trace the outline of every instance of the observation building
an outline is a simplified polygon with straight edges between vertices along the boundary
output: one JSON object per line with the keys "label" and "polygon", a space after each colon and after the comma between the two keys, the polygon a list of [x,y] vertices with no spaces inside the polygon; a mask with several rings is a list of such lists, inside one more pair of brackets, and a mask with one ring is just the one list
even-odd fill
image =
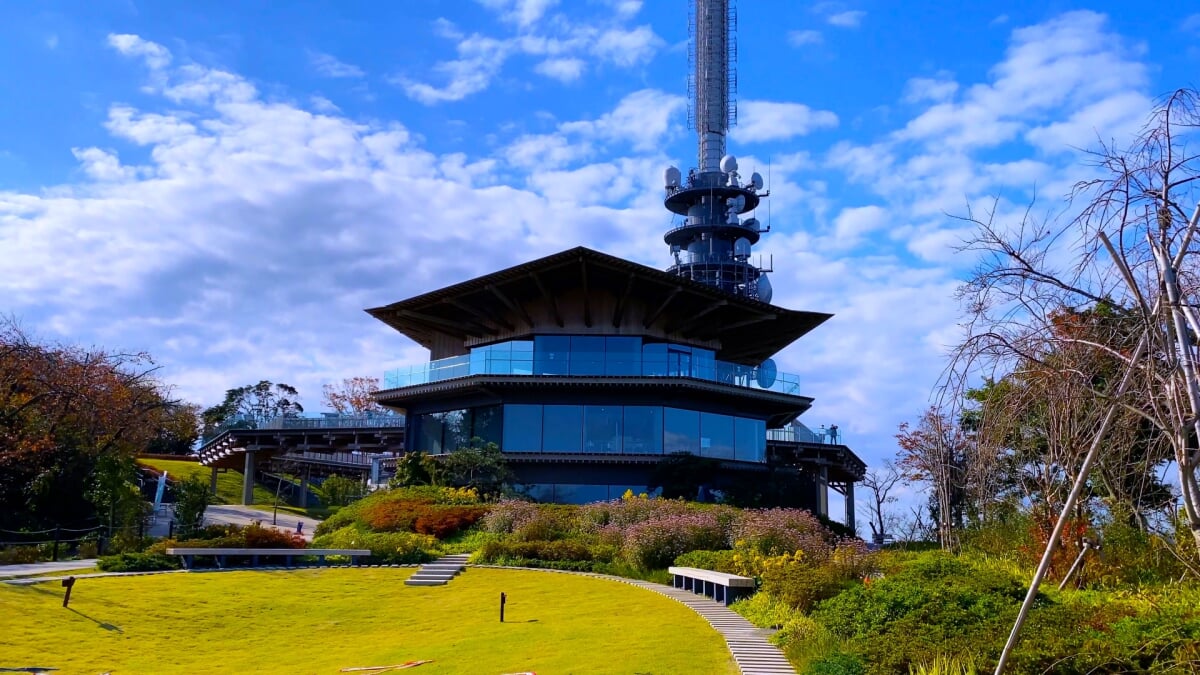
{"label": "observation building", "polygon": [[736,158],[725,153],[726,132],[736,120],[733,25],[737,22],[729,0],[691,0],[690,123],[698,133],[697,167],[684,174],[673,166],[664,171],[664,203],[674,222],[663,237],[673,263],[663,271],[581,247],[572,249],[366,311],[430,351],[430,362],[386,373],[376,401],[400,414],[372,420],[282,420],[276,429],[226,429],[204,442],[200,462],[217,469],[245,469],[244,502],[253,500],[253,475],[277,459],[305,466],[304,473],[354,470],[379,482],[403,452],[449,453],[478,439],[498,444],[517,478],[538,501],[576,503],[618,498],[627,490],[642,493],[666,472],[688,472],[687,455],[706,465],[701,492],[736,492],[785,485],[787,501],[827,517],[829,489],[845,496],[845,524],[854,524],[853,484],[862,479],[866,466],[844,443],[835,425],[816,433],[798,420],[813,404],[798,377],[778,371],[771,357],[830,318],[830,314],[773,306],[769,269],[752,261],[752,248],[768,230],[752,215],[768,192],[760,175],[740,176]]}
{"label": "observation building", "polygon": [[719,463],[709,488],[717,490],[782,474],[792,476],[798,501],[827,517],[827,488],[846,495],[846,523],[853,524],[853,484],[863,476],[865,465],[838,437],[836,426],[818,435],[796,420],[813,405],[796,376],[778,372],[771,356],[829,319],[829,314],[773,306],[768,270],[752,262],[752,248],[766,231],[752,214],[767,192],[758,173],[743,181],[734,157],[725,153],[725,134],[736,118],[731,75],[736,58],[731,31],[736,19],[728,0],[692,0],[690,121],[698,134],[698,166],[685,176],[673,166],[664,173],[665,205],[674,220],[664,239],[674,263],[664,272],[586,248],[576,248],[366,311],[430,351],[430,362],[386,373],[377,402],[406,415],[405,451],[451,452],[477,438],[498,444],[519,481],[530,486],[530,495],[542,501],[575,503],[616,498],[629,489],[642,493],[665,457],[682,452]]}

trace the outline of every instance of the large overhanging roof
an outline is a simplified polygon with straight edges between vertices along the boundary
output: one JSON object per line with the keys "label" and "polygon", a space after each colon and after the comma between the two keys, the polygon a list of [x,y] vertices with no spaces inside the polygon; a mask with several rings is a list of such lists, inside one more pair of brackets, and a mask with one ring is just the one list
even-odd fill
{"label": "large overhanging roof", "polygon": [[[582,247],[578,247],[381,307],[366,311],[430,350],[439,335],[466,341],[558,330],[570,332],[565,326],[577,326],[602,333],[606,327],[627,334],[660,332],[689,340],[719,342],[718,358],[755,366],[828,319],[830,314],[790,310],[739,296],[659,270]],[[550,308],[550,321],[543,326],[541,317],[532,316],[528,306],[535,303]],[[562,300],[568,294],[581,300],[567,303]],[[641,311],[630,311],[632,303],[645,308]],[[599,302],[602,293],[609,301]]]}

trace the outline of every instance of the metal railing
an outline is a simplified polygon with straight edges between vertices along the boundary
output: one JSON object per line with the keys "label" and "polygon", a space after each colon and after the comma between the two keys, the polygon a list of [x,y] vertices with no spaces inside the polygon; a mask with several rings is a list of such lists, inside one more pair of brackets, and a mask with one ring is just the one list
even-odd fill
{"label": "metal railing", "polygon": [[823,427],[816,431],[803,427],[787,427],[767,430],[767,441],[800,442],[818,444],[845,445],[846,441],[841,429],[834,425],[827,429]]}
{"label": "metal railing", "polygon": [[475,375],[505,375],[682,377],[799,396],[799,377],[793,374],[760,372],[758,368],[713,359],[687,358],[645,358],[638,354],[617,354],[607,358],[605,353],[564,353],[566,358],[553,360],[524,355],[520,358],[491,355],[467,355],[445,358],[414,366],[387,371],[384,375],[384,389],[391,389],[426,384]]}

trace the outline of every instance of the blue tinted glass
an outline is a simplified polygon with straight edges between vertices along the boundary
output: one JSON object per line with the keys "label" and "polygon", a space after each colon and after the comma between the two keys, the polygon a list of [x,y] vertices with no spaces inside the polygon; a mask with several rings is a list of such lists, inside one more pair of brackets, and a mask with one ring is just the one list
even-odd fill
{"label": "blue tinted glass", "polygon": [[688,377],[692,376],[692,357],[690,348],[669,345],[667,349],[667,362],[666,375],[676,377]]}
{"label": "blue tinted glass", "polygon": [[642,374],[648,376],[665,376],[667,373],[667,346],[663,343],[652,343],[643,345],[642,354]]}
{"label": "blue tinted glass", "polygon": [[616,454],[621,452],[622,428],[622,408],[618,406],[586,406],[584,410],[584,452]]}
{"label": "blue tinted glass", "polygon": [[526,494],[535,501],[541,503],[552,503],[554,500],[554,484],[534,484],[527,487]]}
{"label": "blue tinted glass", "polygon": [[582,406],[548,405],[544,407],[543,424],[542,448],[544,452],[580,452],[582,444]]}
{"label": "blue tinted glass", "polygon": [[536,336],[534,342],[534,368],[535,374],[544,375],[569,375],[570,349],[571,338],[567,336]]}
{"label": "blue tinted glass", "polygon": [[556,484],[554,501],[558,503],[571,504],[583,504],[600,501],[605,501],[608,497],[608,485]]}
{"label": "blue tinted glass", "polygon": [[516,340],[510,342],[512,354],[532,354],[534,350],[534,343],[530,340]]}
{"label": "blue tinted glass", "polygon": [[608,500],[621,499],[627,491],[632,492],[634,496],[645,494],[649,495],[646,485],[608,485]]}
{"label": "blue tinted glass", "polygon": [[501,406],[488,406],[473,409],[471,438],[478,438],[485,443],[501,443]]}
{"label": "blue tinted glass", "polygon": [[664,408],[664,452],[668,454],[684,452],[700,455],[699,412],[669,408]]}
{"label": "blue tinted glass", "polygon": [[605,375],[641,375],[641,339],[628,337],[607,337],[605,341]]}
{"label": "blue tinted glass", "polygon": [[708,457],[727,459],[735,459],[734,436],[734,419],[730,416],[711,413],[701,413],[701,455]]}
{"label": "blue tinted glass", "polygon": [[471,437],[470,421],[467,409],[442,413],[444,426],[443,435],[443,446],[446,451],[452,451],[469,445]]}
{"label": "blue tinted glass", "polygon": [[528,375],[533,374],[533,341],[513,341],[511,344],[511,354],[510,373],[518,375]]}
{"label": "blue tinted glass", "polygon": [[763,462],[765,453],[765,438],[766,430],[764,421],[737,417],[735,421],[735,458],[744,461]]}
{"label": "blue tinted glass", "polygon": [[441,414],[425,414],[417,416],[417,423],[419,435],[415,450],[433,454],[440,454],[443,450],[442,438],[443,426]]}
{"label": "blue tinted glass", "polygon": [[605,346],[603,337],[589,336],[573,336],[571,340],[571,351],[570,374],[575,375],[604,375]]}
{"label": "blue tinted glass", "polygon": [[699,348],[692,348],[692,376],[710,381],[715,379],[716,375],[716,366],[715,353],[710,350]]}
{"label": "blue tinted glass", "polygon": [[504,405],[504,413],[502,450],[508,452],[537,452],[541,451],[542,427],[542,405]]}
{"label": "blue tinted glass", "polygon": [[662,408],[647,406],[625,406],[624,411],[624,421],[623,454],[663,454],[663,433]]}

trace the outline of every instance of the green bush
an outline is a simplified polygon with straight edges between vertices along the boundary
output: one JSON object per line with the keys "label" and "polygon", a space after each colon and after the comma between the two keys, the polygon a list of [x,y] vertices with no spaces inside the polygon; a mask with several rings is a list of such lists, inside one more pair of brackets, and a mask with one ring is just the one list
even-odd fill
{"label": "green bush", "polygon": [[313,548],[341,548],[368,549],[372,552],[367,561],[374,564],[416,564],[429,562],[437,558],[440,552],[436,539],[428,535],[401,532],[385,533],[372,532],[353,526],[346,526],[334,532],[318,536],[312,542]]}
{"label": "green bush", "polygon": [[178,569],[180,565],[176,557],[155,553],[122,553],[117,555],[101,557],[96,565],[102,572],[136,572]]}
{"label": "green bush", "polygon": [[847,580],[840,575],[837,570],[828,565],[811,566],[806,564],[792,564],[775,567],[770,567],[762,572],[762,590],[778,599],[785,604],[802,612],[807,612],[819,601],[832,598],[846,588],[861,583]]}
{"label": "green bush", "polygon": [[6,548],[0,549],[0,564],[27,564],[39,562],[41,558],[39,550],[37,546],[11,546]]}
{"label": "green bush", "polygon": [[490,541],[483,544],[476,555],[476,560],[483,563],[514,564],[510,560],[576,562],[611,562],[615,557],[617,552],[615,548],[603,545],[590,547],[580,541],[570,540],[558,540],[556,541]]}
{"label": "green bush", "polygon": [[733,558],[736,553],[732,550],[695,550],[676,557],[673,566],[696,568],[728,573],[733,573]]}
{"label": "green bush", "polygon": [[77,548],[77,555],[81,558],[86,559],[95,558],[98,554],[98,541],[89,539],[80,542]]}
{"label": "green bush", "polygon": [[466,506],[479,505],[481,502],[476,492],[469,489],[428,486],[410,486],[376,491],[340,509],[317,526],[315,534],[319,536],[330,533],[356,523],[367,523],[367,512],[373,511],[383,513],[395,508],[384,505],[396,503],[455,506]]}
{"label": "green bush", "polygon": [[808,664],[808,668],[803,671],[803,675],[864,675],[867,671],[863,661],[856,655],[840,652]]}

